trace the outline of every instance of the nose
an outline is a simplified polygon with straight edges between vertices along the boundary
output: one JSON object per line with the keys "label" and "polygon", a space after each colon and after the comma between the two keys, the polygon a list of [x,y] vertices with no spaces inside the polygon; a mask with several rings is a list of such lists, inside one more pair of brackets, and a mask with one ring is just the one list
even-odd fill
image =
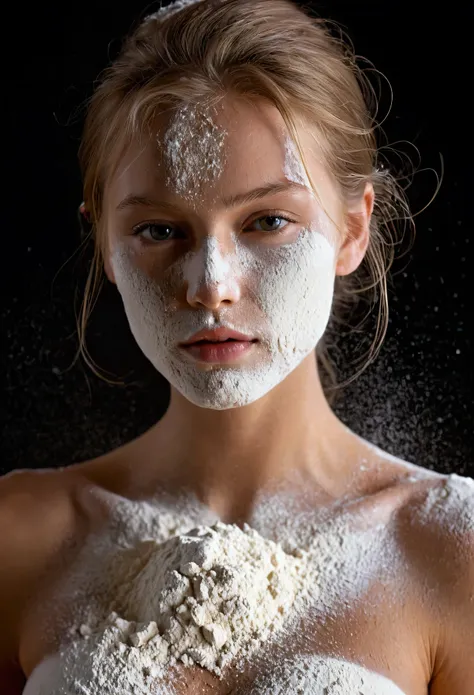
{"label": "nose", "polygon": [[240,274],[237,260],[234,253],[224,254],[217,239],[213,237],[206,237],[203,241],[199,250],[194,253],[189,259],[185,271],[185,278],[187,285],[186,297],[189,304],[194,307],[215,310],[223,304],[233,304],[239,301],[241,292],[240,287]]}

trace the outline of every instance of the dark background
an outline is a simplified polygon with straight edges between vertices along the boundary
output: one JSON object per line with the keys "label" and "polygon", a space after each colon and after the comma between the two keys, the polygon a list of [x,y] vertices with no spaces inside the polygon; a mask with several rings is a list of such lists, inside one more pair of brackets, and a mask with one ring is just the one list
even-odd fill
{"label": "dark background", "polygon": [[[117,51],[121,38],[146,6],[133,0],[127,3],[74,3],[67,6],[42,5],[27,13],[21,6],[4,26],[4,35],[14,41],[2,88],[8,121],[3,133],[3,158],[7,184],[3,190],[2,365],[5,383],[2,411],[2,473],[13,469],[63,466],[99,455],[139,435],[163,415],[168,401],[168,385],[145,359],[131,337],[118,293],[112,285],[104,288],[87,335],[91,355],[101,368],[116,376],[125,376],[126,386],[111,386],[98,379],[81,361],[74,362],[77,346],[74,307],[78,311],[91,249],[80,255],[76,210],[83,197],[76,155],[82,126],[81,105],[91,92],[93,82]],[[394,105],[383,127],[389,140],[411,157],[418,171],[408,192],[414,213],[425,207],[433,196],[444,163],[444,177],[440,192],[428,208],[416,217],[417,235],[412,252],[397,265],[391,289],[391,320],[385,344],[376,363],[343,392],[334,408],[343,421],[358,433],[392,453],[439,471],[474,475],[473,340],[472,268],[474,261],[472,233],[473,151],[472,65],[471,44],[473,18],[467,2],[451,2],[447,12],[435,12],[432,3],[329,2],[315,4],[320,15],[340,22],[355,44],[356,53],[370,60],[383,75],[379,120],[387,115],[392,84]],[[347,374],[354,341],[341,337],[338,344],[341,373]],[[158,8],[154,2],[147,13]]]}

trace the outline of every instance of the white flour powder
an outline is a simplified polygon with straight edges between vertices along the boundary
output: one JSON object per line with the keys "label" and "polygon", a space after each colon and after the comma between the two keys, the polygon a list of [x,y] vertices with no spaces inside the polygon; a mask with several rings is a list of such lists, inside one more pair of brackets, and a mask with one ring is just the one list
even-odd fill
{"label": "white flour powder", "polygon": [[456,474],[451,474],[428,493],[422,513],[423,518],[430,524],[435,520],[447,528],[448,532],[463,538],[474,531],[474,479],[460,476]]}
{"label": "white flour powder", "polygon": [[308,564],[309,554],[295,549],[293,556],[285,553],[280,545],[265,539],[247,525],[242,529],[218,522],[211,526],[202,526],[161,543],[145,541],[138,545],[132,563],[129,553],[124,550],[122,560],[127,566],[121,567],[118,557],[114,562],[114,588],[111,592],[110,606],[120,607],[119,612],[111,612],[106,619],[78,626],[81,637],[63,650],[63,680],[55,685],[54,695],[73,692],[95,695],[148,692],[158,677],[164,683],[178,660],[187,666],[197,664],[220,676],[223,669],[238,658],[247,658],[266,641],[275,635],[289,617],[293,616],[309,587],[316,598],[316,582]]}
{"label": "white flour powder", "polygon": [[157,19],[159,20],[170,17],[172,15],[190,5],[196,4],[202,0],[176,0],[165,7],[160,8],[158,11],[147,16],[143,21],[144,23],[153,20]]}
{"label": "white flour powder", "polygon": [[237,655],[247,655],[280,626],[309,576],[302,559],[303,553],[296,557],[286,554],[279,545],[265,539],[247,525],[242,529],[219,522],[211,527],[201,527],[156,546],[143,569],[137,577],[132,588],[127,590],[126,614],[142,624],[141,633],[145,642],[159,631],[170,646],[171,655],[189,665],[195,662],[217,674]]}
{"label": "white flour powder", "polygon": [[225,151],[224,147],[226,132],[213,121],[211,111],[203,108],[192,108],[185,105],[180,108],[174,116],[166,131],[163,141],[159,146],[163,149],[166,165],[167,177],[166,184],[174,193],[191,202],[198,198],[203,186],[211,186],[217,181],[223,170],[225,162]]}
{"label": "white flour powder", "polygon": [[[215,523],[202,505],[202,515],[211,525],[192,528],[201,506],[190,501],[186,513],[177,502],[174,515],[169,506],[123,501],[113,507],[113,519],[105,537],[93,539],[95,569],[90,566],[90,549],[78,563],[82,570],[68,590],[69,601],[86,602],[94,608],[85,621],[83,612],[70,634],[72,641],[62,646],[59,662],[42,691],[31,688],[27,695],[116,695],[172,693],[179,678],[178,666],[198,664],[217,675],[229,668],[237,673],[255,655],[282,642],[278,635],[284,630],[285,641],[292,642],[292,632],[313,606],[317,621],[324,621],[326,615],[336,614],[342,597],[344,604],[363,596],[376,576],[380,582],[397,572],[397,557],[385,520],[361,517],[358,521],[342,510],[329,518],[308,513],[297,514],[282,496],[263,502],[252,520],[252,526],[280,537],[275,527],[275,515],[293,520],[286,528],[282,525],[282,546],[262,536],[253,528]],[[107,581],[107,599],[101,606],[93,602],[94,588],[99,577]],[[301,690],[309,695],[319,691]],[[180,535],[170,538],[174,530]]]}
{"label": "white flour powder", "polygon": [[387,679],[356,664],[336,659],[307,656],[283,662],[276,665],[271,677],[259,677],[247,695],[288,695],[290,691],[292,695],[405,695],[397,686]]}
{"label": "white flour powder", "polygon": [[[334,244],[334,225],[320,208],[315,206],[303,225],[282,220],[290,231],[276,243],[263,242],[265,234],[257,236],[229,228],[229,243],[225,244],[215,235],[205,234],[192,248],[174,256],[173,261],[156,271],[155,264],[143,263],[143,257],[160,251],[160,240],[148,240],[146,248],[131,245],[126,238],[111,238],[111,259],[115,280],[133,336],[141,350],[159,372],[188,400],[198,406],[218,410],[244,406],[261,398],[282,381],[313,351],[324,333],[330,316],[334,291],[336,252]],[[233,162],[239,160],[229,132],[236,120],[244,140],[252,137],[247,125],[256,112],[253,107],[248,114],[240,104],[241,112],[214,111],[201,107],[178,109],[159,138],[167,184],[183,201],[198,200],[203,187],[211,193]],[[249,335],[257,341],[246,359],[237,364],[198,364],[183,353],[180,345],[198,331],[223,326]],[[271,143],[281,163],[274,173],[290,181],[307,182],[306,173],[293,144],[283,128]],[[201,298],[211,290],[221,296],[218,319]],[[188,304],[183,307],[175,300],[185,292]],[[263,168],[261,183],[271,175]],[[259,159],[257,150],[252,156]]]}
{"label": "white flour powder", "polygon": [[291,137],[287,136],[285,138],[285,154],[284,173],[287,180],[302,184],[307,187],[310,192],[314,195],[308,178],[300,157],[296,146]]}

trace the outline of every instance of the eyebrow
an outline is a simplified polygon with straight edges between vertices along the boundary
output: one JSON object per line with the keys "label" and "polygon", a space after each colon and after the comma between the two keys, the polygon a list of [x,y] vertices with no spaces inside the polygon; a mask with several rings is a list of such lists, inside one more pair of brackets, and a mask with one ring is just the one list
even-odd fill
{"label": "eyebrow", "polygon": [[[221,201],[225,207],[234,207],[252,202],[272,194],[274,195],[283,192],[299,192],[304,191],[308,192],[308,187],[302,184],[291,181],[283,182],[271,182],[248,192],[225,197]],[[142,206],[143,207],[158,207],[162,209],[173,211],[181,211],[178,206],[168,202],[156,200],[147,196],[129,194],[118,204],[116,210],[121,211],[130,207]]]}

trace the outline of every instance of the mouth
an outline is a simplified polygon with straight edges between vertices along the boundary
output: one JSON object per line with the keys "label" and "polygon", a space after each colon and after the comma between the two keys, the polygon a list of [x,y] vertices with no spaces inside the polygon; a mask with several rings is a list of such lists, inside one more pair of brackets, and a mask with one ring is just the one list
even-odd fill
{"label": "mouth", "polygon": [[186,346],[194,345],[209,344],[218,344],[234,342],[253,342],[251,343],[257,342],[257,339],[245,340],[241,340],[233,338],[229,338],[225,340],[219,340],[201,339],[185,345]]}
{"label": "mouth", "polygon": [[232,338],[224,340],[213,340],[201,339],[192,343],[181,346],[183,350],[195,360],[199,362],[212,363],[222,363],[222,364],[234,362],[245,356],[252,351],[258,339],[244,340],[239,340]]}
{"label": "mouth", "polygon": [[210,329],[203,329],[191,336],[180,345],[187,346],[204,342],[212,343],[231,342],[255,342],[254,336],[247,335],[230,328],[223,326]]}

